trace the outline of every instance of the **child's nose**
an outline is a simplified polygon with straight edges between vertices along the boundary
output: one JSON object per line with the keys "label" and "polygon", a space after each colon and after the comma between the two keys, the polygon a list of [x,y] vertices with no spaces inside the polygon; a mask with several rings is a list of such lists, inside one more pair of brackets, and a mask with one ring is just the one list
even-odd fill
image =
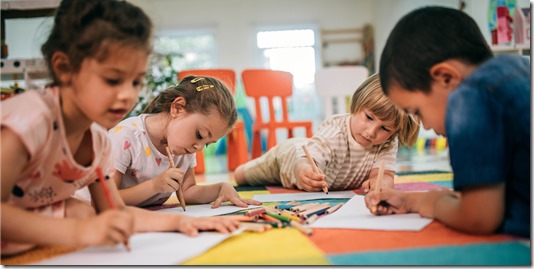
{"label": "child's nose", "polygon": [[377,131],[379,127],[380,126],[374,125],[373,125],[369,127],[367,131],[368,135],[370,138],[374,138],[376,135]]}
{"label": "child's nose", "polygon": [[133,100],[137,101],[139,91],[138,93],[138,91],[135,87],[127,85],[124,86],[120,88],[118,95],[118,99],[123,100]]}

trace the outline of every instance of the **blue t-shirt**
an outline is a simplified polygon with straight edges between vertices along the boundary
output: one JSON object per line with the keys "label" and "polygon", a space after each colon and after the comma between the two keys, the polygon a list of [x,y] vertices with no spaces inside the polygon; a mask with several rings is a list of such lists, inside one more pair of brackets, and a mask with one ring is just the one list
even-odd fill
{"label": "blue t-shirt", "polygon": [[531,188],[530,175],[531,171],[530,164],[530,112],[530,98],[531,90],[530,63],[528,59],[520,56],[503,55],[492,58],[480,66],[458,86],[458,88],[449,95],[446,116],[446,130],[449,141],[451,165],[454,172],[454,190],[461,190],[465,188],[505,183],[505,208],[504,219],[497,231],[501,233],[530,237],[530,194]]}

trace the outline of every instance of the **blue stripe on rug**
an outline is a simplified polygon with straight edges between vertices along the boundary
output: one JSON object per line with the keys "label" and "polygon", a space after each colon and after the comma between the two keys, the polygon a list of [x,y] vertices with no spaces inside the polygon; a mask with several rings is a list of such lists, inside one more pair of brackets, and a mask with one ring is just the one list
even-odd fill
{"label": "blue stripe on rug", "polygon": [[531,265],[531,251],[528,244],[517,242],[508,242],[504,243],[491,243],[456,246],[450,246],[404,250],[356,253],[358,254],[329,255],[328,258],[333,265],[480,265],[506,265],[510,266],[527,265]]}
{"label": "blue stripe on rug", "polygon": [[453,181],[451,180],[446,180],[444,181],[435,181],[429,182],[429,183],[445,187],[452,188],[453,188]]}

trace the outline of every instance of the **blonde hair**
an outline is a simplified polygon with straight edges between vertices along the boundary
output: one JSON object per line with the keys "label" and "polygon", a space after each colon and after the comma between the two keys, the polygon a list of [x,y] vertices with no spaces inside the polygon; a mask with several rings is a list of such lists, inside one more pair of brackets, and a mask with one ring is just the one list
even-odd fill
{"label": "blonde hair", "polygon": [[352,115],[359,112],[363,109],[368,109],[379,118],[383,121],[393,121],[396,131],[386,143],[385,148],[390,147],[389,143],[393,137],[398,136],[400,144],[412,147],[417,140],[420,128],[419,125],[420,120],[418,117],[411,115],[394,105],[391,101],[383,92],[378,73],[376,73],[367,78],[356,90],[352,97],[350,111]]}

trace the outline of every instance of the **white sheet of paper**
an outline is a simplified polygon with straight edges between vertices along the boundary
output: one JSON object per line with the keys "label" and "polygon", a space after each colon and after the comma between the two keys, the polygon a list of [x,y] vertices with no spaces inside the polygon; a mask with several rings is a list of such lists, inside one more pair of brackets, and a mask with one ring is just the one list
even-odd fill
{"label": "white sheet of paper", "polygon": [[317,228],[335,228],[358,229],[381,230],[394,230],[415,231],[419,231],[432,222],[433,219],[423,218],[418,214],[401,214],[377,216],[370,213],[369,209],[365,205],[364,196],[356,195],[334,213],[322,216],[308,227]]}
{"label": "white sheet of paper", "polygon": [[141,233],[133,235],[129,241],[131,252],[128,252],[123,245],[119,245],[112,247],[90,247],[85,249],[49,259],[34,265],[176,265],[189,259],[199,255],[231,236],[241,233],[244,230],[240,229],[231,234],[225,234],[214,232],[203,232],[194,238],[181,233],[171,232],[166,233],[160,232]]}
{"label": "white sheet of paper", "polygon": [[334,191],[327,194],[320,192],[304,192],[294,193],[272,194],[260,194],[254,195],[253,199],[262,202],[273,202],[286,201],[290,201],[297,200],[295,201],[310,200],[321,199],[346,198],[350,198],[357,194],[352,191]]}
{"label": "white sheet of paper", "polygon": [[221,205],[217,208],[211,208],[211,204],[203,204],[199,205],[190,205],[186,207],[185,213],[180,206],[173,208],[168,208],[159,210],[156,212],[169,213],[178,213],[190,216],[199,217],[204,217],[221,215],[235,212],[240,210],[258,208],[259,206],[254,205],[250,205],[246,208],[236,206],[232,205]]}

